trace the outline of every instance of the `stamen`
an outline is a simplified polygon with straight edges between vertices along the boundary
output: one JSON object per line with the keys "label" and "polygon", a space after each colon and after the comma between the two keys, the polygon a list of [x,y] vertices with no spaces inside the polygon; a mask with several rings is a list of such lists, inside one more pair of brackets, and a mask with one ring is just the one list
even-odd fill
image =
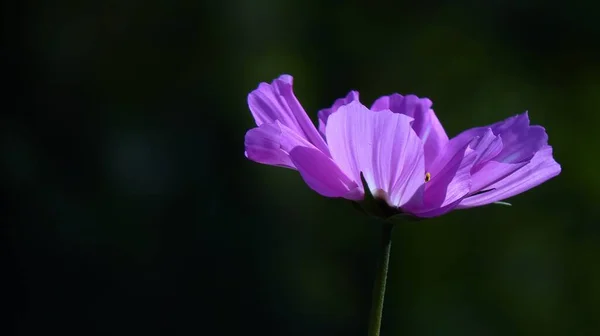
{"label": "stamen", "polygon": [[425,175],[425,183],[429,182],[431,179],[431,175],[428,171]]}

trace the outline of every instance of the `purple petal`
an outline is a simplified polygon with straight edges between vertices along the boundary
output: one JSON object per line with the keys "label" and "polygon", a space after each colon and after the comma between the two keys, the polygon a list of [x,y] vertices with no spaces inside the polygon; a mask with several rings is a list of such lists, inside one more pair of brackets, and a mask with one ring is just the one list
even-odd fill
{"label": "purple petal", "polygon": [[471,176],[470,172],[477,158],[477,152],[471,149],[468,144],[459,143],[450,141],[443,150],[442,155],[437,158],[433,165],[430,173],[431,179],[426,185],[424,195],[424,200],[422,205],[413,207],[408,210],[417,216],[422,217],[432,217],[441,215],[450,211],[457,206],[464,197],[469,194],[471,187]]}
{"label": "purple petal", "polygon": [[494,133],[501,136],[503,144],[503,149],[495,158],[496,161],[507,163],[516,163],[530,160],[538,150],[547,145],[548,137],[543,127],[539,126],[531,126],[527,112],[526,112],[497,123],[490,126]]}
{"label": "purple petal", "polygon": [[431,100],[424,98],[420,98],[414,95],[409,95],[403,96],[396,93],[391,95],[381,97],[374,102],[371,108],[374,111],[379,111],[388,109],[395,113],[400,113],[408,116],[414,119],[412,126],[416,133],[421,138],[425,135],[427,127],[429,123],[429,117],[428,112],[432,105]]}
{"label": "purple petal", "polygon": [[424,147],[426,167],[432,164],[436,157],[438,157],[445,146],[448,144],[449,140],[447,135],[443,127],[432,109],[428,110],[429,118],[429,124],[421,140],[424,142]]}
{"label": "purple petal", "polygon": [[326,134],[326,127],[327,121],[329,117],[332,113],[336,112],[339,107],[348,104],[353,101],[359,101],[359,93],[356,91],[350,91],[346,97],[337,99],[334,103],[331,108],[323,109],[318,112],[319,126],[319,130],[324,137]]}
{"label": "purple petal", "polygon": [[307,184],[318,193],[326,197],[343,197],[354,200],[358,200],[362,199],[362,194],[357,192],[358,185],[345,175],[335,163],[331,159],[316,148],[300,147],[296,147],[290,152],[290,157],[294,164]]}
{"label": "purple petal", "polygon": [[289,152],[297,146],[315,148],[307,140],[279,122],[279,121],[271,123],[263,123],[258,127],[250,130],[246,133],[245,140],[245,153],[247,158],[259,163],[290,168],[295,168],[289,156]]}
{"label": "purple petal", "polygon": [[[493,160],[506,163],[516,163],[529,161],[537,151],[547,145],[548,137],[543,127],[539,126],[530,126],[527,113],[523,113],[486,127],[478,127],[467,130],[455,137],[467,142],[476,137],[480,136],[484,136],[488,129],[491,129],[494,135],[499,136],[502,140],[502,149],[497,155],[493,157]],[[479,163],[485,163],[482,159]]]}
{"label": "purple petal", "polygon": [[422,143],[410,125],[412,118],[389,111],[383,111],[375,113],[356,101],[349,104],[339,107],[336,113],[330,115],[326,131],[326,135],[332,157],[345,174],[359,182],[361,171],[373,195],[384,193],[390,205],[399,207],[416,198],[424,183],[424,161]]}
{"label": "purple petal", "polygon": [[319,134],[314,125],[298,101],[293,92],[293,76],[283,75],[270,84],[264,83],[259,84],[258,88],[248,95],[248,104],[258,127],[265,123],[271,123],[278,121],[304,138],[325,153],[328,153],[327,147],[323,139]]}
{"label": "purple petal", "polygon": [[502,151],[503,147],[503,143],[501,137],[494,134],[491,128],[487,128],[482,135],[477,137],[470,143],[470,147],[477,153],[477,158],[473,166],[472,173],[480,170],[481,166],[487,162],[493,159]]}
{"label": "purple petal", "polygon": [[495,135],[490,127],[486,129],[481,128],[481,135],[476,137],[471,141],[470,146],[477,154],[477,158],[471,170],[471,194],[474,194],[482,190],[487,186],[495,182],[500,179],[505,177],[524,165],[526,163],[503,163],[492,160],[503,150],[503,143],[500,135]]}
{"label": "purple petal", "polygon": [[549,146],[545,146],[533,156],[530,162],[514,172],[510,175],[485,188],[491,190],[483,193],[465,198],[457,208],[467,208],[485,205],[511,197],[530,189],[556,176],[560,173],[561,169],[560,165],[555,161],[552,155],[552,148]]}
{"label": "purple petal", "polygon": [[472,144],[479,154],[477,161],[472,170],[472,177],[471,194],[475,194],[484,190],[488,190],[490,185],[506,177],[527,164],[538,150],[547,144],[547,134],[541,126],[529,126],[529,119],[526,112],[486,127],[479,127],[466,130],[451,140],[460,143],[465,143],[469,141],[476,141]]}
{"label": "purple petal", "polygon": [[448,141],[448,137],[434,112],[431,108],[432,104],[431,100],[424,98],[420,98],[414,95],[403,96],[398,93],[381,97],[374,102],[371,110],[378,111],[388,109],[395,113],[403,114],[413,118],[412,127],[424,143],[425,159],[426,168],[430,166]]}
{"label": "purple petal", "polygon": [[508,176],[522,167],[528,164],[530,162],[506,163],[494,161],[489,161],[483,164],[482,164],[478,171],[472,174],[471,181],[471,195],[490,189],[490,185]]}
{"label": "purple petal", "polygon": [[487,186],[509,175],[516,170],[523,166],[527,162],[519,163],[505,163],[492,160],[502,151],[503,147],[502,139],[500,135],[494,135],[492,128],[482,129],[482,135],[475,137],[471,142],[469,146],[477,153],[477,158],[471,170],[471,195],[483,190]]}

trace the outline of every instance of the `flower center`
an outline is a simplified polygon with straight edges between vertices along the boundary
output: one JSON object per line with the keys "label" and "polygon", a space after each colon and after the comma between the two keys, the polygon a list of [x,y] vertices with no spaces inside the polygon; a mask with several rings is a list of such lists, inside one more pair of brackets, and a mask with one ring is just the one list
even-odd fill
{"label": "flower center", "polygon": [[425,183],[429,182],[431,179],[431,175],[428,171],[425,175]]}

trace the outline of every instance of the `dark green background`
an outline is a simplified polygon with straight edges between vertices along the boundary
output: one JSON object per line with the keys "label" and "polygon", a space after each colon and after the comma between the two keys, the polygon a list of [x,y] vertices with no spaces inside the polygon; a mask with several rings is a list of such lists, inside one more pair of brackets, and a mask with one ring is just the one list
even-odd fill
{"label": "dark green background", "polygon": [[528,110],[533,123],[545,126],[563,174],[543,185],[511,200],[513,207],[492,206],[457,212],[425,222],[396,228],[382,335],[592,335],[600,333],[600,228],[597,208],[600,197],[598,162],[600,107],[600,24],[596,21],[599,8],[591,3],[534,1],[429,1],[425,2],[289,0],[173,1],[86,1],[22,2],[4,7],[4,34],[9,47],[4,49],[5,111],[1,124],[4,248],[8,257],[4,271],[8,334],[111,335],[365,335],[380,227],[341,200],[325,199],[309,189],[295,171],[259,165],[244,158],[244,133],[254,125],[245,96],[260,83],[287,72],[295,77],[295,92],[314,121],[317,111],[353,89],[359,90],[364,104],[391,92],[413,93],[433,99],[435,111],[451,136],[467,128],[488,124]]}

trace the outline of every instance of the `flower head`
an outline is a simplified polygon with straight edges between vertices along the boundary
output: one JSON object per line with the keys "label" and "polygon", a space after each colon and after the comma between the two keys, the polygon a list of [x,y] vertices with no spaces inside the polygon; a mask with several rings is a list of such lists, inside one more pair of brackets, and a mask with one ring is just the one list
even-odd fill
{"label": "flower head", "polygon": [[559,164],[554,161],[545,130],[539,126],[530,126],[527,112],[489,126],[469,129],[450,140],[431,107],[432,103],[429,99],[397,94],[381,97],[369,108],[360,103],[358,92],[352,91],[344,98],[336,100],[331,108],[320,110],[318,132],[293,93],[293,78],[288,75],[282,75],[270,84],[262,83],[248,95],[248,104],[258,127],[248,131],[245,138],[246,157],[256,162],[298,170],[303,179],[314,190],[325,197],[340,197],[360,202],[368,195],[372,195],[386,204],[389,209],[417,217],[432,217],[441,215],[456,208],[468,208],[497,202],[532,188],[559,174],[561,169]]}

